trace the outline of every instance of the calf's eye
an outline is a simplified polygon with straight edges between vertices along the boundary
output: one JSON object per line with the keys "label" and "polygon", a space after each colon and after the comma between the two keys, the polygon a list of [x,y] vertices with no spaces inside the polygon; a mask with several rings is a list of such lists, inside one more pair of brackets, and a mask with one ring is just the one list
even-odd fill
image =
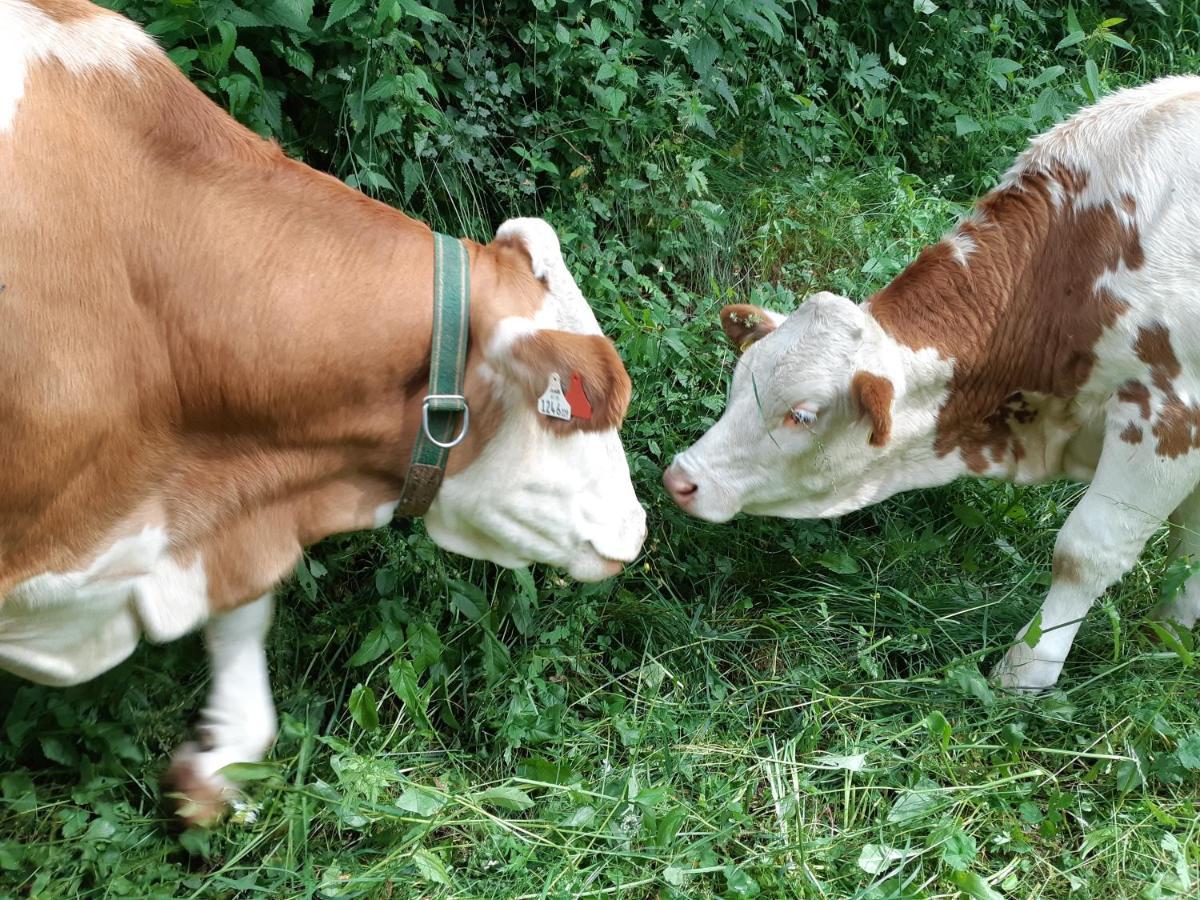
{"label": "calf's eye", "polygon": [[817,416],[816,412],[802,407],[790,409],[789,416],[792,422],[798,425],[804,425],[809,426],[815,423]]}

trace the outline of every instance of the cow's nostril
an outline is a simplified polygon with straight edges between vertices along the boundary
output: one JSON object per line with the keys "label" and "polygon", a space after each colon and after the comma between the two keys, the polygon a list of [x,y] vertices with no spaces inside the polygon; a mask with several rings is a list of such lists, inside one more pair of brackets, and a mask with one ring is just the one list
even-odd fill
{"label": "cow's nostril", "polygon": [[674,465],[664,471],[662,480],[665,488],[675,502],[681,506],[685,505],[691,501],[697,490],[697,485],[681,473]]}

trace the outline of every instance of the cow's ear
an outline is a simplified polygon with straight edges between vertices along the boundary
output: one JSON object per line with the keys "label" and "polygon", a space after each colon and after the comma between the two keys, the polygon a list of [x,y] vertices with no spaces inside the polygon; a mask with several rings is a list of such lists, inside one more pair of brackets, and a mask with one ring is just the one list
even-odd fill
{"label": "cow's ear", "polygon": [[522,382],[529,400],[546,426],[556,431],[594,431],[620,428],[631,397],[631,381],[612,342],[601,335],[582,335],[558,330],[540,329],[515,340],[511,347],[512,371]]}
{"label": "cow's ear", "polygon": [[890,379],[867,371],[857,371],[852,378],[851,387],[851,398],[859,417],[867,417],[871,423],[869,442],[872,446],[882,447],[889,441],[892,424],[892,408],[894,396],[894,385]]}
{"label": "cow's ear", "polygon": [[720,316],[723,330],[730,341],[739,352],[744,352],[748,347],[774,330],[783,318],[760,307],[748,304],[726,305],[721,311]]}

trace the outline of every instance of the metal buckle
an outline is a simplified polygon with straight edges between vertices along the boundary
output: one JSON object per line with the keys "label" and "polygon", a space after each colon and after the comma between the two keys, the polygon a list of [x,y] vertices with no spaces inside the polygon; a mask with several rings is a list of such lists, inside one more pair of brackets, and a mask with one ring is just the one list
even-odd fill
{"label": "metal buckle", "polygon": [[[458,394],[429,394],[424,399],[422,409],[422,426],[425,437],[436,446],[443,449],[449,449],[458,445],[466,437],[469,427],[469,406],[464,395]],[[431,434],[429,423],[430,402],[435,400],[453,400],[461,403],[461,411],[463,419],[460,431],[456,437],[449,442],[441,442]]]}

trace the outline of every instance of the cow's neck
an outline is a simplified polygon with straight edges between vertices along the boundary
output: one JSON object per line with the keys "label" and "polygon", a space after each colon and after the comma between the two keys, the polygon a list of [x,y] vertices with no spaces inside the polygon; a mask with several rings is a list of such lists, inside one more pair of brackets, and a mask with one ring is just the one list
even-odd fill
{"label": "cow's neck", "polygon": [[1078,426],[1067,408],[1091,375],[1096,342],[1124,311],[1124,304],[1100,285],[1103,273],[1143,264],[1138,234],[1126,210],[1109,205],[1079,206],[1075,201],[1087,182],[1081,176],[1059,172],[1023,175],[981,200],[972,216],[943,241],[926,249],[902,274],[870,300],[869,309],[886,333],[901,345],[915,350],[931,348],[952,364],[934,435],[934,450],[939,457],[957,453],[971,472],[1020,476],[1023,465],[1046,477],[1056,474],[1064,442]]}
{"label": "cow's neck", "polygon": [[142,299],[158,318],[170,358],[170,385],[177,398],[161,488],[164,515],[181,556],[197,550],[204,559],[214,607],[242,602],[289,570],[301,546],[331,534],[384,524],[397,499],[419,422],[419,401],[427,390],[431,332],[432,236],[429,229],[319,173],[282,157],[266,163],[252,157],[222,161],[219,173],[181,174],[163,188],[175,214],[159,230],[161,245],[144,249],[134,276],[146,285]]}

